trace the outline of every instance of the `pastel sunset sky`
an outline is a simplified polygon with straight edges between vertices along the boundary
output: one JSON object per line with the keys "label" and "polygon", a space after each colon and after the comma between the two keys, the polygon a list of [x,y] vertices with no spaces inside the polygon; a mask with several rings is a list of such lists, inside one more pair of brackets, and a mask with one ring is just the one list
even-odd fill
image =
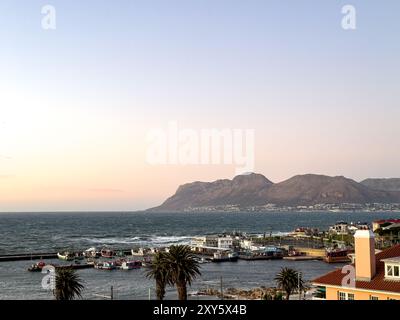
{"label": "pastel sunset sky", "polygon": [[[190,0],[44,1],[1,0],[0,7],[0,211],[139,210],[158,205],[183,183],[200,180],[207,181],[235,176],[235,166],[226,164],[192,165],[173,164],[153,165],[146,160],[149,131],[155,128],[166,128],[172,120],[182,129],[200,130],[206,128],[255,130],[255,170],[276,183],[297,174],[314,173],[346,176],[358,180],[373,177],[400,177],[400,25],[398,0],[373,1],[249,0]],[[345,30],[341,27],[342,7],[350,3],[356,8],[357,30]],[[56,10],[56,30],[42,30],[42,6],[51,4]]]}

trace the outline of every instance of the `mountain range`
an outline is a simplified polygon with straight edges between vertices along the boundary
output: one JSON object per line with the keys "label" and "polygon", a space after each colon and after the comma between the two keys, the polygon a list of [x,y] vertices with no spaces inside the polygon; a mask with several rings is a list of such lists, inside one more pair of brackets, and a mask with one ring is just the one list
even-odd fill
{"label": "mountain range", "polygon": [[352,203],[356,204],[377,203],[400,203],[400,179],[367,179],[360,182],[341,176],[331,176],[311,174],[298,175],[279,183],[273,183],[261,174],[251,173],[237,176],[231,180],[227,179],[217,180],[213,182],[193,182],[179,186],[175,194],[167,199],[159,206],[148,210],[161,212],[170,211],[184,211],[192,208],[214,206],[239,205],[241,207],[257,206],[269,204],[274,204],[278,206],[300,206],[320,204],[331,204]]}

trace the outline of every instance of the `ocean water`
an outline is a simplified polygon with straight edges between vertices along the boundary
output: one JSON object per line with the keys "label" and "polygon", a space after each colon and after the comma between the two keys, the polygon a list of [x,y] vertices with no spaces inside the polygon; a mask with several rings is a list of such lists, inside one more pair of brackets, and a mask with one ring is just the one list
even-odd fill
{"label": "ocean water", "polygon": [[[400,218],[400,213],[344,213],[310,212],[230,213],[148,213],[142,212],[130,213],[48,213],[0,214],[0,254],[8,254],[55,251],[69,249],[84,249],[94,246],[100,248],[104,245],[117,248],[130,248],[138,246],[164,246],[180,243],[189,243],[191,236],[236,231],[261,234],[265,232],[270,233],[288,232],[299,226],[312,227],[324,229],[338,221],[371,222],[378,219],[393,218]],[[218,288],[222,276],[224,287],[249,288],[274,285],[273,278],[282,266],[289,266],[302,271],[306,280],[310,280],[341,265],[329,265],[320,261],[311,261],[297,262],[278,260],[274,261],[239,261],[235,263],[209,264],[202,264],[202,274],[188,291],[194,291],[209,287]],[[84,299],[102,299],[98,295],[107,295],[113,285],[116,299],[148,299],[149,293],[154,299],[154,282],[145,278],[145,270],[119,271],[104,271],[90,269],[77,271],[85,283]],[[30,273],[26,271],[32,261],[19,261],[17,262],[0,262],[0,299],[52,299],[51,292],[41,289],[42,273]],[[174,299],[176,295],[173,288],[168,288],[167,297]]]}

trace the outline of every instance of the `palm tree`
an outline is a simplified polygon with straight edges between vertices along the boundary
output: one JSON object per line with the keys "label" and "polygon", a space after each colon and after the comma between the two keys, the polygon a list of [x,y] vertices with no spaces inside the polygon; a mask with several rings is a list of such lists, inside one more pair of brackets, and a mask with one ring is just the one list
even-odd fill
{"label": "palm tree", "polygon": [[84,287],[81,280],[76,271],[71,268],[56,268],[55,288],[53,292],[56,300],[72,300],[77,297],[82,298],[81,293]]}
{"label": "palm tree", "polygon": [[170,269],[167,263],[167,253],[163,252],[158,252],[149,266],[149,270],[146,274],[146,277],[155,279],[156,283],[156,295],[158,300],[163,300],[165,295],[165,289],[167,284],[172,284]]}
{"label": "palm tree", "polygon": [[297,271],[293,269],[284,267],[286,268],[282,268],[280,272],[276,275],[275,280],[277,282],[278,288],[279,288],[285,291],[286,295],[286,300],[289,300],[290,295],[294,292],[296,288],[300,289],[301,291],[304,286],[304,283],[300,273]]}
{"label": "palm tree", "polygon": [[187,284],[191,285],[191,283],[197,276],[201,274],[199,270],[199,265],[191,251],[190,247],[185,245],[175,245],[170,247],[169,252],[166,256],[168,268],[170,268],[171,282],[177,285],[177,291],[179,300],[187,300]]}

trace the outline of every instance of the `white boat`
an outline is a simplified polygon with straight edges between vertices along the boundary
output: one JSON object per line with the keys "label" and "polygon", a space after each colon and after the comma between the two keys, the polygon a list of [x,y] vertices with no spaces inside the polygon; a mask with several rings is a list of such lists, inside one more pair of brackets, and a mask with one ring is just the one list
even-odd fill
{"label": "white boat", "polygon": [[233,262],[238,260],[239,256],[236,252],[216,252],[218,253],[214,253],[214,255],[211,259],[212,262]]}
{"label": "white boat", "polygon": [[57,253],[57,255],[58,259],[63,260],[70,261],[75,259],[75,257],[72,253],[68,252],[65,252],[61,253]]}
{"label": "white boat", "polygon": [[97,250],[97,249],[93,247],[88,249],[83,252],[84,257],[89,258],[94,258],[100,255]]}
{"label": "white boat", "polygon": [[95,270],[96,269],[103,270],[112,270],[116,269],[116,264],[115,266],[114,262],[104,262],[102,263],[98,263],[94,265]]}
{"label": "white boat", "polygon": [[137,269],[141,268],[142,264],[142,262],[140,261],[136,261],[137,260],[133,261],[129,261],[123,262],[121,266],[120,265],[120,269],[125,270],[130,270]]}
{"label": "white boat", "polygon": [[144,255],[148,254],[148,250],[144,248],[140,248],[137,250],[132,249],[131,252],[132,256],[146,256]]}

